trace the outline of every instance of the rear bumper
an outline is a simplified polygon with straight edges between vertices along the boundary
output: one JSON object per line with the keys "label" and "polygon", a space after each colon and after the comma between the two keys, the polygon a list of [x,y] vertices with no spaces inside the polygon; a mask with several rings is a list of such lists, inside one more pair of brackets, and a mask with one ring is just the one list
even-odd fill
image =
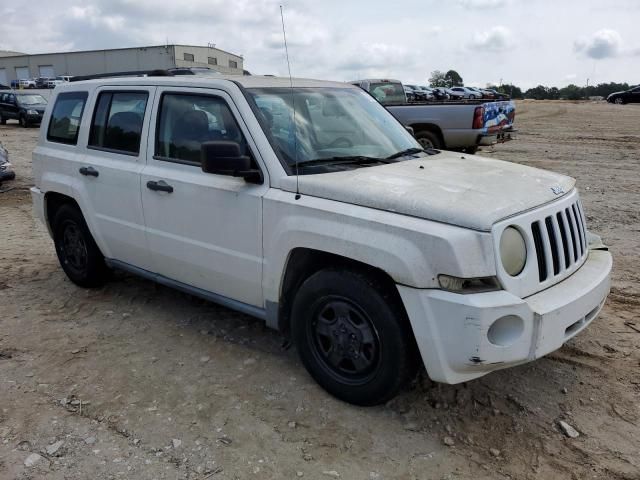
{"label": "rear bumper", "polygon": [[408,314],[427,372],[433,380],[446,383],[459,383],[480,377],[492,371],[532,361],[559,348],[568,340],[584,329],[598,314],[609,292],[612,257],[608,251],[591,250],[585,264],[567,279],[541,292],[523,299],[504,291],[464,295],[437,290],[421,290],[403,286],[398,288]]}
{"label": "rear bumper", "polygon": [[479,146],[488,146],[493,145],[497,143],[504,143],[511,140],[515,140],[517,137],[517,133],[518,131],[514,128],[510,128],[494,133],[482,135],[479,136],[478,143]]}

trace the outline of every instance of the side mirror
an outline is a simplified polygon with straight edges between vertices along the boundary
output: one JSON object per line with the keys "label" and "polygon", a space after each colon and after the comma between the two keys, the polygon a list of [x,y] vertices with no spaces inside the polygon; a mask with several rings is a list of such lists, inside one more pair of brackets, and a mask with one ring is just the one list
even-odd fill
{"label": "side mirror", "polygon": [[247,182],[261,184],[263,183],[263,176],[260,170],[251,168],[251,158],[241,154],[240,146],[237,142],[227,141],[210,141],[202,143],[201,148],[201,168],[206,173],[239,177],[243,177]]}

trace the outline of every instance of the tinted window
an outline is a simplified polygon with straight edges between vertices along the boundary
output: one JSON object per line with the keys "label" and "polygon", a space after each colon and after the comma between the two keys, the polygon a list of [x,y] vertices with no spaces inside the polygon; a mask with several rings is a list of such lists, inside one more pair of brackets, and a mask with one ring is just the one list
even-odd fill
{"label": "tinted window", "polygon": [[171,94],[164,94],[161,103],[156,140],[156,157],[180,161],[196,165],[200,165],[200,154],[202,142],[224,140],[238,142],[243,153],[247,152],[246,142],[226,102],[221,98],[210,96]]}
{"label": "tinted window", "polygon": [[185,61],[194,61],[194,55],[190,53],[184,53],[183,57]]}
{"label": "tinted window", "polygon": [[58,94],[51,116],[48,129],[47,138],[50,141],[76,145],[82,117],[87,98],[87,92],[70,92]]}
{"label": "tinted window", "polygon": [[131,154],[139,154],[141,134],[148,96],[148,92],[101,92],[96,105],[89,138],[89,146]]}

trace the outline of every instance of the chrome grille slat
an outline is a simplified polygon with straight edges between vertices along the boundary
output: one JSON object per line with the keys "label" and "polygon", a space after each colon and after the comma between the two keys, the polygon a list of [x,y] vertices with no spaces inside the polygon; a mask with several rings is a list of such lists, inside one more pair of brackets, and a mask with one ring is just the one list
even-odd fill
{"label": "chrome grille slat", "polygon": [[546,260],[546,270],[547,278],[554,276],[553,269],[553,257],[550,244],[549,235],[545,221],[540,221],[539,224],[541,231],[542,235],[542,242],[544,251],[544,255]]}
{"label": "chrome grille slat", "polygon": [[571,205],[570,209],[573,213],[577,228],[580,245],[580,256],[581,258],[584,254],[585,247],[583,238],[580,218],[576,211],[575,204]]}
{"label": "chrome grille slat", "polygon": [[578,262],[578,238],[576,235],[576,230],[571,220],[571,216],[569,214],[569,209],[565,208],[562,212],[563,214],[564,220],[567,225],[567,230],[571,236],[571,243],[573,250],[573,257],[574,261]]}
{"label": "chrome grille slat", "polygon": [[552,214],[551,219],[552,223],[555,234],[557,246],[557,251],[559,259],[559,268],[563,270],[569,267],[569,265],[565,260],[565,240],[561,232],[556,216]]}

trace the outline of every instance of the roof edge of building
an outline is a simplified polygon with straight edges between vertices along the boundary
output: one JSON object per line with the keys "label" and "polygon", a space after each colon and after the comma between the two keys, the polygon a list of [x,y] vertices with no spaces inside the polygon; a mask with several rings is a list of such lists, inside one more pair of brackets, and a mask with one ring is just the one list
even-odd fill
{"label": "roof edge of building", "polygon": [[127,47],[84,50],[73,50],[60,52],[28,53],[15,52],[15,55],[0,56],[0,58],[31,57],[36,56],[57,55],[83,53],[90,53],[112,51],[132,50],[141,49],[156,48],[185,47],[208,48],[212,50],[216,50],[229,55],[232,55],[241,59],[245,58],[241,55],[240,55],[215,47],[209,47],[205,45],[168,44],[161,45],[151,45]]}

